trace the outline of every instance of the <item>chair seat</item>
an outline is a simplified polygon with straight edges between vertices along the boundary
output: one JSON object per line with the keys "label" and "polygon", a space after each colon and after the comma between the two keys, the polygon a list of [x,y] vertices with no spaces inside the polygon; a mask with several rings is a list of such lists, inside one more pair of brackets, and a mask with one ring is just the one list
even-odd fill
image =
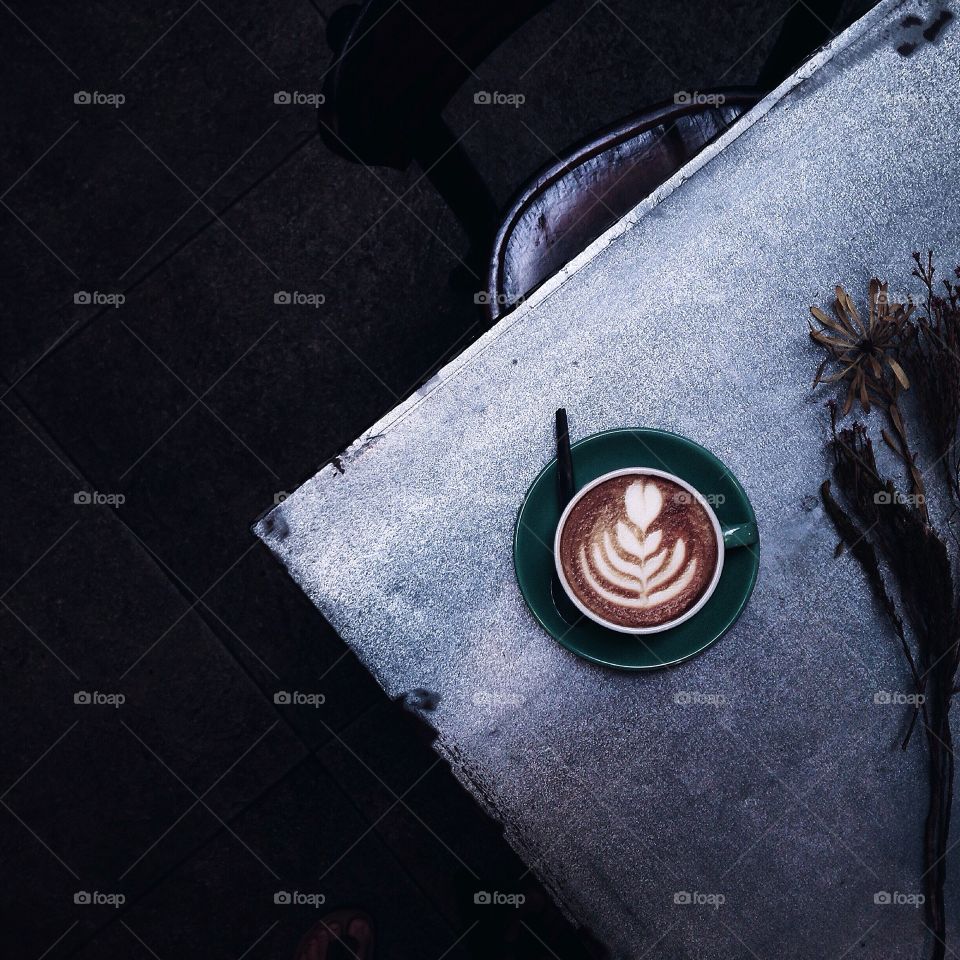
{"label": "chair seat", "polygon": [[497,234],[489,268],[485,308],[490,320],[495,320],[562,267],[681,168],[761,98],[757,91],[729,90],[698,96],[694,102],[665,104],[634,115],[572,149],[534,178],[520,193],[506,215]]}

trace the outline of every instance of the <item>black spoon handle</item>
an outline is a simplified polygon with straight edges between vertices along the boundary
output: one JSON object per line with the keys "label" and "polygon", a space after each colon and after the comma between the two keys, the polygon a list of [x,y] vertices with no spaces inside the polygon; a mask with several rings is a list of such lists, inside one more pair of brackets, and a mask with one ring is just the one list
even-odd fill
{"label": "black spoon handle", "polygon": [[[557,484],[558,505],[561,514],[576,492],[566,410],[561,408],[556,411]],[[551,581],[551,589],[554,603],[559,614],[569,625],[574,626],[584,618],[568,597],[554,569]]]}
{"label": "black spoon handle", "polygon": [[575,486],[567,414],[565,408],[561,408],[556,411],[557,478],[557,489],[559,505],[562,512],[575,493]]}

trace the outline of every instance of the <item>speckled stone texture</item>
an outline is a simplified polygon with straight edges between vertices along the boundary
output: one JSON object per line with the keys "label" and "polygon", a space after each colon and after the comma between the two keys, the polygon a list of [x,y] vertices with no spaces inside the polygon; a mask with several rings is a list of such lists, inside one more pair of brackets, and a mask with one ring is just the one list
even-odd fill
{"label": "speckled stone texture", "polygon": [[[905,285],[911,250],[931,246],[949,260],[960,252],[960,156],[956,148],[960,35],[956,21],[907,57],[897,52],[907,12],[931,19],[939,8],[885,4],[854,26],[726,137],[346,452],[340,470],[328,466],[258,524],[258,533],[392,696],[423,687],[440,698],[427,717],[462,780],[505,826],[509,839],[567,910],[621,956],[802,958],[919,956],[928,942],[921,909],[902,901],[921,891],[921,829],[927,801],[922,742],[899,752],[905,708],[874,702],[909,687],[907,666],[851,559],[833,559],[834,541],[815,494],[825,474],[823,399],[809,390],[817,356],[805,333],[808,306],[828,302],[836,281],[860,292],[873,272]],[[525,489],[552,452],[552,414],[566,405],[575,435],[631,424],[677,430],[714,450],[742,480],[757,509],[763,544],[759,585],[740,623],[709,652],[675,670],[637,676],[605,670],[574,658],[540,630],[524,605],[512,572],[512,526]],[[948,874],[948,917],[956,917],[960,885],[955,855]]]}

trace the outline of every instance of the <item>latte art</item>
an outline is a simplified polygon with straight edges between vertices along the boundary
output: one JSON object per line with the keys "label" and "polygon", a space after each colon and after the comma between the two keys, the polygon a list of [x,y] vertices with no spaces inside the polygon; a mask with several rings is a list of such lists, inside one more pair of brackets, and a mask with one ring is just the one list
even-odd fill
{"label": "latte art", "polygon": [[704,506],[684,488],[671,480],[653,475],[625,475],[608,480],[589,491],[574,507],[566,521],[560,540],[560,556],[566,580],[582,603],[605,620],[628,627],[656,626],[678,618],[694,605],[708,587],[717,565],[718,551],[714,526]]}
{"label": "latte art", "polygon": [[627,517],[632,521],[633,529],[622,520],[617,520],[614,534],[608,529],[600,529],[597,541],[591,545],[592,565],[608,586],[619,587],[626,592],[626,597],[606,588],[592,573],[586,545],[580,547],[580,572],[595,592],[617,606],[640,609],[658,606],[678,596],[693,581],[698,561],[688,558],[685,542],[682,538],[658,550],[663,540],[661,530],[650,528],[663,508],[662,494],[654,483],[639,480],[629,486],[624,497]]}

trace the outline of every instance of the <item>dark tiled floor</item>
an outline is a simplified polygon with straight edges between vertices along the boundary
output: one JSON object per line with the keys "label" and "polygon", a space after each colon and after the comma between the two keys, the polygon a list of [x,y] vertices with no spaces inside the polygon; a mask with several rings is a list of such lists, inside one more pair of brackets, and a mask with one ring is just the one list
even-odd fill
{"label": "dark tiled floor", "polygon": [[[528,871],[518,859],[504,856],[502,834],[492,822],[477,819],[473,830],[465,834],[461,825],[474,817],[473,801],[452,779],[446,766],[429,747],[418,720],[398,711],[395,704],[383,704],[372,710],[336,736],[317,754],[321,762],[358,802],[362,812],[374,822],[388,845],[399,852],[417,850],[419,855],[405,863],[422,887],[437,892],[436,904],[453,923],[465,914],[461,886],[477,889],[512,889]],[[450,878],[457,878],[459,885],[450,885]]]}
{"label": "dark tiled floor", "polygon": [[[72,304],[76,290],[114,292],[127,289],[315,131],[315,111],[308,107],[277,105],[272,101],[277,90],[316,88],[327,58],[322,42],[323,26],[314,9],[300,0],[285,0],[268,8],[221,11],[201,0],[176,12],[162,8],[141,13],[119,3],[69,6],[32,4],[7,16],[8,66],[19,80],[12,89],[17,100],[4,111],[8,149],[0,162],[4,177],[3,254],[15,303],[8,321],[20,343],[5,369],[9,373],[97,311]],[[126,100],[118,106],[75,103],[76,93],[120,95]]]}
{"label": "dark tiled floor", "polygon": [[[334,780],[311,758],[274,786],[196,855],[172,872],[147,895],[120,916],[119,921],[129,936],[143,941],[159,957],[198,956],[198,932],[211,957],[292,957],[300,936],[329,909],[366,904],[376,904],[380,955],[388,957],[411,955],[461,958],[469,955],[457,939],[462,931],[454,931],[412,883],[400,864]],[[300,903],[275,903],[277,893],[323,897],[323,907]],[[100,956],[95,947],[80,956]]]}
{"label": "dark tiled floor", "polygon": [[[271,6],[198,2],[139,11],[114,0],[67,7],[15,1],[0,12],[8,70],[18,78],[3,106],[0,159],[3,283],[0,426],[5,508],[0,515],[0,642],[4,656],[0,712],[8,735],[0,755],[0,857],[12,882],[3,893],[5,937],[23,957],[202,956],[288,957],[318,909],[274,903],[278,890],[323,894],[327,907],[364,904],[380,924],[381,957],[497,956],[505,936],[540,952],[577,955],[569,932],[503,839],[433,754],[421,729],[382,692],[248,530],[256,516],[310,475],[480,331],[472,296],[449,282],[467,244],[452,216],[417,171],[365,170],[332,155],[314,134],[314,111],[273,103],[277,90],[315,91],[330,60],[322,36],[336,0],[285,0]],[[790,0],[660,5],[561,0],[530,22],[488,60],[448,107],[448,118],[500,202],[569,141],[673,91],[753,81]],[[521,886],[536,909],[518,919],[473,913],[473,891]],[[471,94],[483,88],[525,93],[523,110],[478,108]],[[324,695],[322,707],[283,705],[274,696],[290,690]],[[74,303],[79,291],[124,294],[119,308]],[[283,290],[324,295],[317,308],[274,304]],[[73,102],[77,91],[124,94],[120,107]],[[123,906],[74,903],[82,891],[124,896]],[[122,705],[74,702],[82,694],[125,697]],[[96,492],[113,502],[84,503]]]}

